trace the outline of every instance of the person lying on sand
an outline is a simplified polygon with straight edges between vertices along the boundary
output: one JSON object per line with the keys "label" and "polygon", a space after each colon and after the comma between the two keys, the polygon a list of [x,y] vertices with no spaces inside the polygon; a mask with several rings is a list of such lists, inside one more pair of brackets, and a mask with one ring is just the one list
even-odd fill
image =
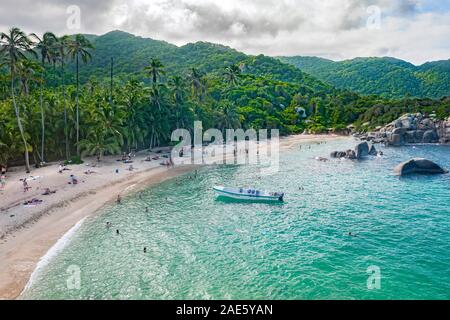
{"label": "person lying on sand", "polygon": [[39,199],[34,198],[31,200],[25,201],[24,204],[26,206],[33,205],[37,205],[42,203],[43,201]]}
{"label": "person lying on sand", "polygon": [[95,174],[96,172],[89,169],[85,172],[83,172],[87,175]]}
{"label": "person lying on sand", "polygon": [[136,167],[135,169],[133,165],[130,165],[128,169],[128,170],[132,172],[132,171],[136,170]]}
{"label": "person lying on sand", "polygon": [[46,188],[44,193],[41,195],[48,196],[52,194],[55,194],[56,192],[57,191],[53,191],[49,188]]}
{"label": "person lying on sand", "polygon": [[147,162],[151,162],[152,160],[150,156],[149,156],[145,158],[146,163]]}
{"label": "person lying on sand", "polygon": [[70,178],[71,178],[71,182],[69,182],[69,184],[76,185],[78,184],[78,179],[73,175],[71,175]]}
{"label": "person lying on sand", "polygon": [[69,171],[72,169],[66,168],[68,167],[64,164],[60,164],[59,167],[58,171],[61,175],[64,171]]}

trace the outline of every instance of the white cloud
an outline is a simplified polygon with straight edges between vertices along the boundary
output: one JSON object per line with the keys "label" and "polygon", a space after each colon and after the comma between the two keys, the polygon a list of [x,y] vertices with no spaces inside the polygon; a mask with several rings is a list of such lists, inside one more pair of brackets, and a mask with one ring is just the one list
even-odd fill
{"label": "white cloud", "polygon": [[[442,7],[442,1],[439,2],[441,10],[424,10],[433,4],[437,4],[436,0],[258,0],[251,1],[243,0],[119,0],[107,1],[43,0],[38,3],[30,0],[3,0],[0,4],[0,28],[4,29],[13,25],[17,25],[30,32],[40,32],[52,30],[58,33],[69,32],[65,29],[66,7],[71,4],[79,4],[82,10],[82,26],[79,32],[102,33],[115,29],[120,29],[142,36],[165,40],[180,45],[201,40],[222,43],[251,54],[284,55],[317,55],[334,59],[344,59],[359,56],[377,56],[390,55],[416,63],[432,60],[450,58],[450,12],[447,6]],[[367,21],[371,14],[366,8],[375,5],[381,9],[380,29],[367,28]]]}

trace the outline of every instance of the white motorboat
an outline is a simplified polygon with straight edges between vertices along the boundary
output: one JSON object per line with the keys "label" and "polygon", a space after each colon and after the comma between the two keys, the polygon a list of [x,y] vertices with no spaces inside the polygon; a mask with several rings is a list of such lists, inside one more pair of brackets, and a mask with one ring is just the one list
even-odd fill
{"label": "white motorboat", "polygon": [[213,188],[220,196],[234,199],[256,201],[269,201],[284,202],[284,193],[276,192],[267,192],[259,190],[246,188],[229,188],[221,186],[217,186]]}

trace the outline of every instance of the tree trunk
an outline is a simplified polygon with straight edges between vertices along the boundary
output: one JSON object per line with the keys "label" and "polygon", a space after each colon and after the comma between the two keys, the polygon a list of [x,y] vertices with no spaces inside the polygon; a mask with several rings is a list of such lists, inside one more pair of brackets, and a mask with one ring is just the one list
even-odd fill
{"label": "tree trunk", "polygon": [[76,136],[77,150],[77,154],[78,158],[80,156],[79,137],[79,60],[78,55],[77,53],[76,60]]}
{"label": "tree trunk", "polygon": [[64,105],[64,122],[65,142],[65,146],[66,160],[69,160],[70,156],[69,142],[68,135],[68,131],[67,106],[67,102],[65,88],[65,80],[64,67],[64,63],[63,59],[61,63],[62,75],[62,86]]}
{"label": "tree trunk", "polygon": [[113,76],[114,60],[112,56],[111,58],[111,62],[110,79],[110,103],[112,106],[113,94]]}
{"label": "tree trunk", "polygon": [[19,129],[23,143],[24,143],[25,151],[25,160],[26,172],[29,173],[30,171],[29,158],[28,145],[25,136],[20,117],[19,111],[16,103],[14,91],[14,76],[15,75],[11,74],[11,92],[13,101],[13,105],[15,110],[17,120]]}
{"label": "tree trunk", "polygon": [[[41,122],[41,160],[44,164],[45,162],[44,150],[45,146],[45,119],[43,105],[43,86],[44,76],[40,85],[40,102]],[[42,65],[44,71],[45,65],[44,61],[42,64]]]}

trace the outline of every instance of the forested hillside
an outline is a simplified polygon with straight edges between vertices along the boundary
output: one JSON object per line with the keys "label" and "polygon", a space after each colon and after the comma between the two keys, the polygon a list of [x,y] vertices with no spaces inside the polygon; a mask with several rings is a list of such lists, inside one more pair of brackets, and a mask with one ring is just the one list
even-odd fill
{"label": "forested hillside", "polygon": [[440,98],[446,96],[450,96],[450,60],[444,61],[430,62],[421,66],[417,66],[401,60],[393,58],[359,58],[338,62],[315,57],[280,57],[279,59],[284,62],[289,63],[310,74],[338,88],[346,89],[363,94],[374,94],[389,98],[403,98],[408,96],[419,97]]}

